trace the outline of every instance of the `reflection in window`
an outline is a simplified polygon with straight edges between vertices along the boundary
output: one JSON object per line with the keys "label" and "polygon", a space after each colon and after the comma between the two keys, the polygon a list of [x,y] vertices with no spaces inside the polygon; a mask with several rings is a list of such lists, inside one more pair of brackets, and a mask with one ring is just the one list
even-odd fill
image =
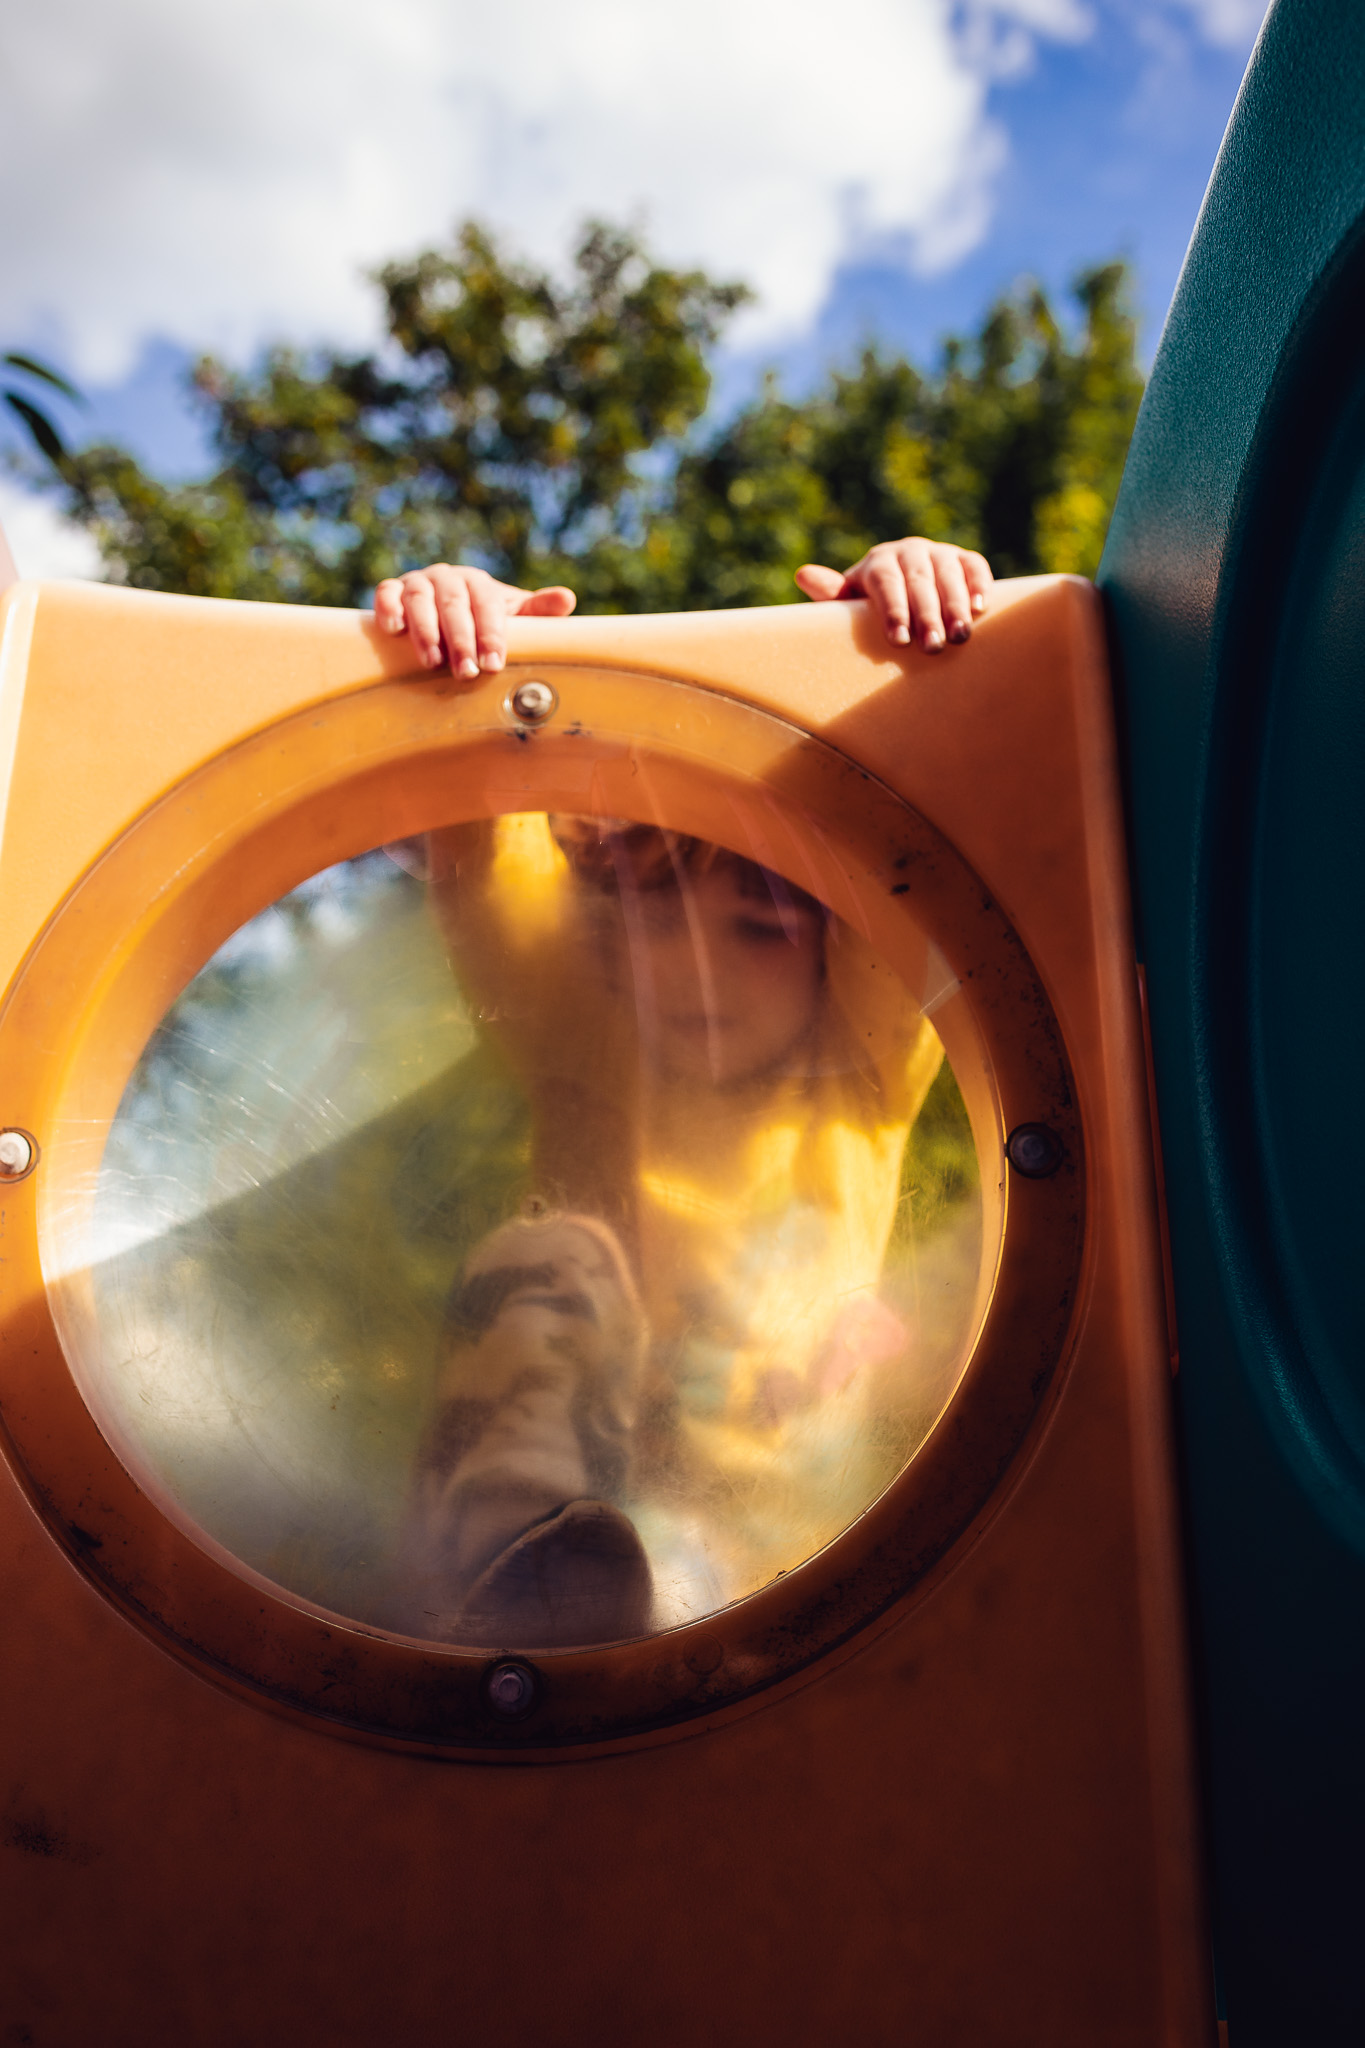
{"label": "reflection in window", "polygon": [[443,829],[325,872],[245,926],[190,985],[148,1046],[109,1135],[94,1205],[93,1238],[55,1293],[69,1353],[95,1412],[132,1469],[182,1522],[297,1596],[368,1624],[438,1641],[530,1649],[624,1638],[715,1611],[803,1561],[845,1528],[913,1457],[952,1394],[971,1344],[982,1254],[976,1159],[962,1102],[926,1010],[946,979],[929,943],[912,935],[895,974],[811,893],[736,852],[647,826],[526,812]]}

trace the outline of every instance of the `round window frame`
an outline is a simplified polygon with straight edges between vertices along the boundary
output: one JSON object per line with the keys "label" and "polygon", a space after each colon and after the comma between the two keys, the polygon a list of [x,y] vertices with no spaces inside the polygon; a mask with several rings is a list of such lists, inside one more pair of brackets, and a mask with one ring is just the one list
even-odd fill
{"label": "round window frame", "polygon": [[[385,681],[263,729],[196,770],[135,821],[83,876],[33,945],[0,1016],[6,1118],[38,1134],[45,1165],[4,1195],[13,1307],[0,1334],[0,1405],[9,1460],[51,1531],[89,1580],[167,1648],[235,1690],[339,1732],[440,1755],[553,1759],[655,1738],[740,1707],[834,1655],[909,1599],[948,1553],[997,1508],[1054,1394],[1075,1310],[1084,1253],[1086,1176],[1079,1106],[1060,1028],[1036,968],[987,887],[929,821],[857,763],[808,732],[710,689],[647,673],[540,663],[469,691]],[[1002,1205],[1000,1249],[972,1354],[945,1413],[904,1472],[850,1527],[811,1559],[722,1612],[627,1644],[517,1656],[537,1673],[533,1708],[509,1720],[491,1706],[486,1675],[504,1655],[402,1639],[308,1606],[169,1518],[120,1461],[81,1393],[58,1336],[41,1273],[41,1231],[62,1186],[50,1134],[82,1120],[106,1131],[131,1070],[168,1006],[233,930],[323,867],[443,821],[534,807],[658,818],[728,845],[746,800],[773,842],[770,865],[786,873],[785,818],[818,819],[836,862],[842,849],[879,882],[872,936],[894,960],[896,926],[911,912],[955,970],[960,992],[934,1017],[948,1048],[978,1046],[988,1086],[970,1086],[970,1055],[962,1062],[987,1201]],[[1022,1123],[1046,1124],[1061,1142],[1059,1170],[1040,1180],[1007,1175],[1004,1135]],[[530,729],[506,708],[519,682],[549,678],[558,700],[549,719]]]}

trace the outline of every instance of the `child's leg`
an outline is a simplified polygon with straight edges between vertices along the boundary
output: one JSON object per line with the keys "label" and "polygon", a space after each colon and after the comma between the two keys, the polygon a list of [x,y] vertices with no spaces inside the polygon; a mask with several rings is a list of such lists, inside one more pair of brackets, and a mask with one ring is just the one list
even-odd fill
{"label": "child's leg", "polygon": [[477,1247],[453,1296],[438,1408],[418,1463],[407,1550],[419,1594],[416,1627],[447,1640],[530,1648],[598,1641],[640,1633],[648,1627],[651,1592],[647,1562],[632,1526],[614,1505],[627,1481],[645,1351],[645,1323],[621,1249],[608,1227],[589,1217],[560,1216],[502,1226]]}

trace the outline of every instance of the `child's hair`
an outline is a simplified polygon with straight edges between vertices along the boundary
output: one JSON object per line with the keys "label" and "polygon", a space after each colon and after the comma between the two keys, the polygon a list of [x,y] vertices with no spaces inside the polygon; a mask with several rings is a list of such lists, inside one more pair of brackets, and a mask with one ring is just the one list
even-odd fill
{"label": "child's hair", "polygon": [[717,872],[732,875],[739,896],[775,907],[790,936],[795,937],[795,918],[803,911],[823,921],[825,907],[805,891],[758,862],[696,836],[622,820],[555,814],[550,819],[552,833],[575,873],[604,891],[616,892],[624,875],[635,889],[646,891],[683,887],[686,882]]}

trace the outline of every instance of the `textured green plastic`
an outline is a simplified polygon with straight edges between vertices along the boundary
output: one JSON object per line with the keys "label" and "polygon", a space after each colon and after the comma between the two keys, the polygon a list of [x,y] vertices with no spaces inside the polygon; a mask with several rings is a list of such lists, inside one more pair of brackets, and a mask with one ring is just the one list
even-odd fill
{"label": "textured green plastic", "polygon": [[1268,17],[1213,176],[1144,401],[1099,578],[1110,602],[1125,745],[1140,939],[1146,966],[1175,1275],[1181,1369],[1178,1385],[1202,1702],[1219,1978],[1234,2045],[1365,2039],[1365,1971],[1359,1963],[1365,1888],[1365,748],[1365,8],[1342,0],[1281,0]]}

